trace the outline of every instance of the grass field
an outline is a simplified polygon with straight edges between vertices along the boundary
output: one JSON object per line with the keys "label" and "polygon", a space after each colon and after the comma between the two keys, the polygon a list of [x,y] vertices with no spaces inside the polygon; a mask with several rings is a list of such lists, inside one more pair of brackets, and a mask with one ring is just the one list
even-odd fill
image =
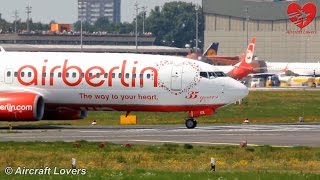
{"label": "grass field", "polygon": [[[241,104],[233,104],[218,110],[216,115],[198,118],[199,123],[242,123],[245,118],[249,118],[252,123],[282,123],[297,122],[300,116],[304,117],[305,121],[310,122],[320,122],[320,91],[252,91],[244,100]],[[87,119],[79,121],[42,121],[30,123],[14,123],[15,125],[24,124],[43,124],[80,125],[89,125],[93,120],[97,121],[99,125],[119,125],[119,116],[126,113],[124,112],[90,112]],[[154,112],[150,113],[140,112],[133,112],[131,113],[138,116],[138,124],[143,125],[166,124],[183,124],[187,113],[158,113]],[[1,122],[0,125],[7,125],[7,122]]]}
{"label": "grass field", "polygon": [[[11,142],[0,142],[0,167],[1,165],[0,179],[23,179],[27,178],[32,179],[38,178],[47,179],[53,178],[63,179],[67,178],[84,179],[90,178],[95,179],[181,179],[211,179],[303,179],[320,179],[320,148],[299,147],[289,148],[285,148],[266,146],[241,148],[237,146],[200,146],[168,144],[151,146],[141,145],[132,145],[131,147],[106,143],[102,149],[100,143],[80,141],[75,143],[58,142],[54,143],[36,142],[21,143]],[[18,167],[35,168],[48,167],[52,168],[57,167],[58,169],[71,168],[71,158],[77,158],[77,168],[82,169],[86,169],[86,175],[32,175],[13,175],[9,176],[4,173],[3,169],[9,166],[16,170]],[[210,160],[212,156],[216,159],[216,173],[210,172]]]}

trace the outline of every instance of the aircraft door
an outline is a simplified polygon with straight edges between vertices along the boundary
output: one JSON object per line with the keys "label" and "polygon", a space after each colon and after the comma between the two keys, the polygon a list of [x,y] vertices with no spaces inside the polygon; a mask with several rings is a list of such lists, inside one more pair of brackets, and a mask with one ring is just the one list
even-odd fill
{"label": "aircraft door", "polygon": [[14,77],[13,70],[11,69],[5,69],[3,76],[4,76],[4,82],[7,84],[11,84],[13,81],[13,75]]}
{"label": "aircraft door", "polygon": [[0,67],[0,85],[4,83],[4,69],[1,69]]}
{"label": "aircraft door", "polygon": [[171,90],[173,91],[177,91],[181,90],[182,86],[182,78],[183,66],[179,65],[175,65],[172,67],[171,80]]}

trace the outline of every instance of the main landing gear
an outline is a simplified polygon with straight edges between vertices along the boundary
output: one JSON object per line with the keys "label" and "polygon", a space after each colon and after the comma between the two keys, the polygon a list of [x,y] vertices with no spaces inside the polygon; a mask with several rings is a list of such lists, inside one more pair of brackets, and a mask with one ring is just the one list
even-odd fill
{"label": "main landing gear", "polygon": [[197,123],[197,121],[193,118],[188,118],[185,123],[187,128],[190,129],[192,129],[196,127]]}

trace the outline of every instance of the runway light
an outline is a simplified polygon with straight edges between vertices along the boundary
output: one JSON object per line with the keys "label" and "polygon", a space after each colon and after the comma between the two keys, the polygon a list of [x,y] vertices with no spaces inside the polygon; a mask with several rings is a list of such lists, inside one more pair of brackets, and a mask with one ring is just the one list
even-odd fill
{"label": "runway light", "polygon": [[12,131],[12,124],[11,123],[7,126],[9,127],[9,131]]}
{"label": "runway light", "polygon": [[133,146],[130,144],[125,144],[124,147],[127,148],[131,148]]}
{"label": "runway light", "polygon": [[100,143],[99,145],[99,149],[100,147],[101,149],[105,147],[105,143]]}
{"label": "runway light", "polygon": [[302,123],[304,122],[304,117],[299,117],[299,122]]}
{"label": "runway light", "polygon": [[245,124],[249,124],[250,122],[248,118],[246,118],[243,123]]}
{"label": "runway light", "polygon": [[213,171],[214,173],[215,169],[215,159],[213,158],[211,158],[211,171]]}
{"label": "runway light", "polygon": [[73,157],[71,161],[72,169],[76,169],[76,159],[74,158]]}
{"label": "runway light", "polygon": [[243,141],[240,142],[240,147],[247,147],[247,140]]}
{"label": "runway light", "polygon": [[97,125],[97,124],[96,120],[92,120],[94,121],[90,124],[93,125]]}
{"label": "runway light", "polygon": [[77,142],[73,144],[73,147],[78,148],[82,147],[81,146],[81,144]]}

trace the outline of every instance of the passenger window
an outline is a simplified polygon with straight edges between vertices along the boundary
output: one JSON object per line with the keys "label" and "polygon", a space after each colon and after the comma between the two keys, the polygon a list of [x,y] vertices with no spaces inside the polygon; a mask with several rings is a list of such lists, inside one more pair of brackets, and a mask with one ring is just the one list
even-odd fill
{"label": "passenger window", "polygon": [[54,73],[50,73],[50,77],[53,78],[54,77]]}
{"label": "passenger window", "polygon": [[25,75],[25,73],[23,72],[21,72],[21,77],[24,77]]}
{"label": "passenger window", "polygon": [[7,77],[10,77],[11,76],[11,72],[9,70],[7,73]]}
{"label": "passenger window", "polygon": [[60,78],[62,77],[62,73],[60,71],[58,74],[59,79]]}
{"label": "passenger window", "polygon": [[76,73],[74,71],[72,74],[73,79],[74,78],[76,78]]}
{"label": "passenger window", "polygon": [[92,73],[89,73],[89,74],[90,79],[93,75]]}
{"label": "passenger window", "polygon": [[18,72],[14,72],[14,77],[17,77],[18,76]]}
{"label": "passenger window", "polygon": [[96,78],[100,78],[100,73],[96,73]]}
{"label": "passenger window", "polygon": [[129,72],[128,74],[127,72],[125,77],[128,79],[130,75],[129,76]]}
{"label": "passenger window", "polygon": [[105,73],[104,76],[104,78],[108,78],[108,73]]}
{"label": "passenger window", "polygon": [[131,76],[135,79],[136,78],[136,74],[134,74]]}
{"label": "passenger window", "polygon": [[46,73],[42,73],[42,77],[46,77]]}
{"label": "passenger window", "polygon": [[31,77],[32,73],[30,72],[28,72],[28,77]]}
{"label": "passenger window", "polygon": [[143,79],[143,74],[140,74],[140,79]]}
{"label": "passenger window", "polygon": [[84,73],[81,73],[81,77],[84,78],[85,74],[84,76]]}
{"label": "passenger window", "polygon": [[206,78],[208,78],[208,73],[206,72],[200,72],[200,76]]}
{"label": "passenger window", "polygon": [[115,73],[112,73],[112,78],[115,78]]}
{"label": "passenger window", "polygon": [[69,73],[66,73],[66,77],[68,78],[69,77]]}
{"label": "passenger window", "polygon": [[150,79],[151,78],[150,74],[147,74],[147,79]]}
{"label": "passenger window", "polygon": [[122,74],[120,72],[118,76],[120,79],[122,76]]}

